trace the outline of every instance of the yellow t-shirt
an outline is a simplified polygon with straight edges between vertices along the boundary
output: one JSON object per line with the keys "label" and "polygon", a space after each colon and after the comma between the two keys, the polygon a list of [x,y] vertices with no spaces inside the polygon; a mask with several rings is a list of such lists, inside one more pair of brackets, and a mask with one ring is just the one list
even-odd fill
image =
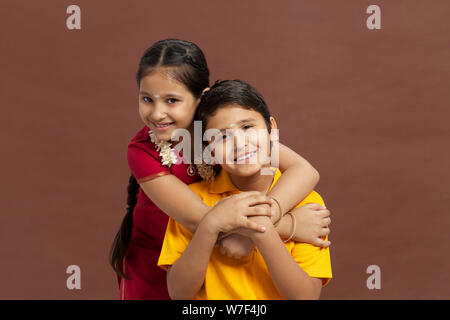
{"label": "yellow t-shirt", "polygon": [[[236,300],[240,299],[249,300],[259,299],[264,300],[272,300],[283,299],[274,285],[269,272],[262,256],[255,246],[249,256],[238,259],[230,258],[220,253],[216,246],[211,255],[205,276],[204,284],[194,299],[205,300]],[[323,278],[323,285],[327,284],[332,277],[329,248],[321,248],[305,243],[297,243],[293,241],[288,241],[285,246],[299,266],[312,277]],[[173,219],[169,219],[164,241],[158,263],[159,266],[166,270],[168,266],[172,265],[180,258],[193,236],[191,232]],[[191,184],[190,186],[208,206],[212,207],[223,198],[233,194],[241,192],[234,186],[225,170],[222,169],[214,181],[202,181]],[[324,205],[322,198],[317,192],[313,191],[296,207],[309,203],[317,203]],[[277,169],[271,188],[281,176],[281,172]]]}

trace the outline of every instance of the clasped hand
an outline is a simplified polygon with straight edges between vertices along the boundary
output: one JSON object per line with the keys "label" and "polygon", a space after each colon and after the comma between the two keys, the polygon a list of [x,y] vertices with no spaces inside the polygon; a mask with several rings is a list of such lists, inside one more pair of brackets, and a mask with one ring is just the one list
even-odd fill
{"label": "clasped hand", "polygon": [[[222,235],[218,243],[220,252],[225,255],[235,258],[239,258],[249,255],[255,245],[252,240],[252,236],[263,231],[264,227],[269,227],[268,221],[270,217],[272,223],[278,220],[281,215],[279,208],[271,199],[264,199],[264,202],[250,201],[264,198],[252,198],[259,197],[258,193],[249,194],[246,191],[247,197],[241,198],[232,198],[236,196],[225,198],[231,200],[227,205],[231,205],[234,201],[242,203],[234,203],[235,206],[234,217],[245,216],[245,219],[237,218],[247,222],[240,224],[237,223],[233,226],[241,226],[234,228],[227,227],[228,233]],[[290,211],[295,215],[297,222],[297,227],[293,239],[294,241],[308,243],[321,247],[328,247],[331,243],[324,238],[330,233],[329,226],[331,222],[330,215],[330,211],[324,207],[316,203],[309,203],[294,209]],[[252,210],[251,214],[239,213],[236,209],[247,210],[250,203],[253,203],[252,208],[258,210]],[[286,217],[288,225],[292,223],[290,217]],[[240,202],[245,199],[246,202]]]}

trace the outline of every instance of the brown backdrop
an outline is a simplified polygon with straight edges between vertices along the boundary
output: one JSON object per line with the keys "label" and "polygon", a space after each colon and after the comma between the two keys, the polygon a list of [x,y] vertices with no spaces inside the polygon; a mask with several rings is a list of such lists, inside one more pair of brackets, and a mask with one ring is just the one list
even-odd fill
{"label": "brown backdrop", "polygon": [[[0,299],[117,299],[117,281],[107,262],[108,250],[125,211],[126,188],[129,171],[126,160],[126,145],[142,126],[138,116],[137,91],[134,76],[138,61],[145,48],[159,39],[173,37],[194,41],[205,51],[212,73],[211,80],[240,78],[251,83],[263,93],[280,127],[281,141],[307,158],[322,173],[318,188],[332,212],[331,254],[334,278],[323,291],[323,299],[413,299],[450,298],[449,215],[450,194],[449,147],[450,19],[450,2],[446,0],[370,1],[293,1],[205,1],[76,1],[81,8],[81,30],[66,29],[66,9],[72,1],[27,1],[2,0],[0,25],[2,133],[1,233],[0,266],[1,274]],[[367,30],[366,9],[371,3],[381,6],[382,30]],[[68,290],[66,268],[73,263],[81,267],[81,290]],[[381,267],[381,290],[368,290],[366,268],[373,264]]]}

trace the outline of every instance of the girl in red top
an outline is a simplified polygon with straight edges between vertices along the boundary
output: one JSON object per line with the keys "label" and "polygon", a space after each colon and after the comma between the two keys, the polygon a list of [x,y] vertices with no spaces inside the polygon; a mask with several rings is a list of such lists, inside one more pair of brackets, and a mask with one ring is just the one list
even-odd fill
{"label": "girl in red top", "polygon": [[[280,144],[279,151],[279,166],[283,174],[271,191],[266,195],[256,192],[248,192],[248,197],[230,197],[230,201],[220,202],[210,209],[187,185],[201,179],[195,166],[184,163],[193,163],[192,159],[184,159],[183,155],[168,147],[173,132],[177,129],[188,129],[193,137],[193,117],[202,95],[209,87],[209,71],[203,52],[194,43],[175,39],[165,39],[157,42],[145,51],[141,59],[136,77],[139,90],[139,114],[145,125],[132,140],[128,146],[127,156],[131,174],[128,187],[127,210],[110,252],[110,263],[118,275],[120,290],[120,299],[170,299],[167,288],[166,273],[157,264],[169,216],[194,232],[202,217],[210,210],[216,210],[223,214],[232,210],[240,214],[243,227],[264,232],[263,228],[253,221],[251,215],[270,215],[273,221],[279,221],[277,229],[281,237],[289,237],[292,232],[291,218],[283,215],[304,198],[317,184],[319,177],[317,171],[303,158],[288,148]],[[330,245],[321,238],[329,233],[330,212],[316,203],[296,208],[293,212],[297,220],[294,240],[326,247]],[[233,233],[219,242],[222,253],[237,257],[250,253],[253,246],[252,241]]]}

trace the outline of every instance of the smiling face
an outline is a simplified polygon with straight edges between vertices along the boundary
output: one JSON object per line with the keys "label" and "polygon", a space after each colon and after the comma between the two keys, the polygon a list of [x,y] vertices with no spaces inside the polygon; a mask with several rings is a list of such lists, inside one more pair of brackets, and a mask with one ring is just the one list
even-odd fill
{"label": "smiling face", "polygon": [[169,69],[165,68],[159,68],[141,79],[139,91],[139,113],[142,120],[153,132],[159,140],[169,141],[173,132],[177,129],[186,129],[191,125],[198,102],[199,102],[185,86],[171,77]]}
{"label": "smiling face", "polygon": [[[240,176],[250,176],[259,172],[261,168],[269,166],[270,162],[270,142],[273,137],[269,132],[263,117],[259,112],[236,105],[228,105],[219,108],[212,116],[208,117],[207,121],[206,130],[211,129],[221,130],[217,140],[215,137],[209,147],[213,150],[212,154],[218,164],[231,175]],[[276,123],[273,117],[269,117],[272,129],[277,129]]]}

